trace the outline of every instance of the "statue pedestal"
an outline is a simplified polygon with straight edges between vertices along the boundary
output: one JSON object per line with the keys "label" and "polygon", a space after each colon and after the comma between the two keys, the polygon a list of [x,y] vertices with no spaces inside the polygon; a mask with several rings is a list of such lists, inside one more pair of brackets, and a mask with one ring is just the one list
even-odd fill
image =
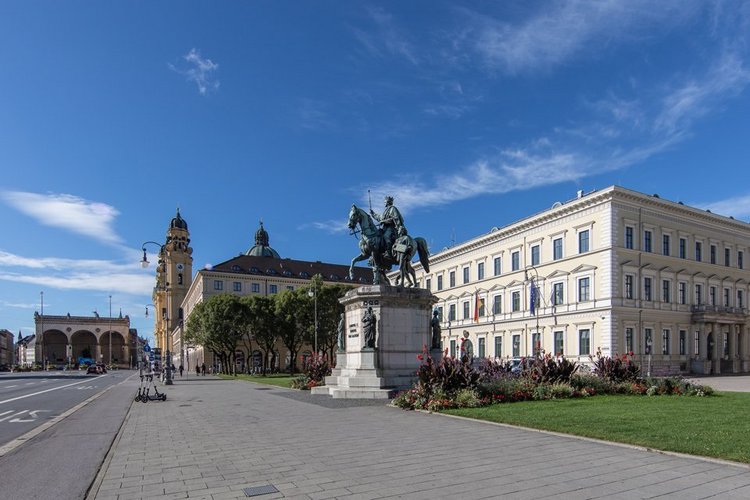
{"label": "statue pedestal", "polygon": [[[416,358],[432,340],[430,324],[432,305],[438,300],[428,291],[423,289],[398,287],[383,285],[361,286],[348,292],[341,300],[345,307],[346,351],[337,353],[337,367],[325,381],[325,386],[312,388],[312,394],[328,394],[335,398],[364,399],[391,399],[398,391],[410,388],[415,379],[415,374],[421,362]],[[363,348],[364,336],[361,319],[368,307],[372,307],[373,312],[377,319],[376,328],[375,348]],[[440,360],[438,351],[436,360]]]}

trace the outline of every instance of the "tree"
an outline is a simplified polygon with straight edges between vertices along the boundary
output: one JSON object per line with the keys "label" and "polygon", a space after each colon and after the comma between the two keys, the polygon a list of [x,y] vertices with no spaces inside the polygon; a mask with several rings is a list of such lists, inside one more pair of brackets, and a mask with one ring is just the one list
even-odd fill
{"label": "tree", "polygon": [[276,332],[276,319],[274,302],[272,298],[261,296],[249,296],[242,299],[248,307],[249,317],[249,331],[248,338],[251,334],[263,353],[262,372],[265,376],[268,363],[269,353],[273,352],[278,336]]}
{"label": "tree", "polygon": [[311,313],[307,311],[312,308],[312,298],[308,297],[306,288],[299,288],[295,290],[285,290],[275,296],[275,307],[277,323],[277,330],[282,341],[290,353],[290,373],[296,373],[296,358],[304,342],[309,341],[310,337],[310,322],[305,323],[305,319],[311,318]]}
{"label": "tree", "polygon": [[238,341],[247,333],[249,321],[248,308],[239,297],[231,294],[221,294],[210,297],[197,305],[188,319],[185,338],[186,342],[199,343],[206,349],[213,351],[222,362],[222,372],[236,374],[235,352]]}
{"label": "tree", "polygon": [[338,333],[337,333],[340,314],[344,312],[344,307],[338,300],[345,295],[345,293],[352,288],[341,284],[325,285],[319,288],[318,297],[318,342],[319,348],[327,353],[330,360],[334,359],[334,354],[337,347]]}

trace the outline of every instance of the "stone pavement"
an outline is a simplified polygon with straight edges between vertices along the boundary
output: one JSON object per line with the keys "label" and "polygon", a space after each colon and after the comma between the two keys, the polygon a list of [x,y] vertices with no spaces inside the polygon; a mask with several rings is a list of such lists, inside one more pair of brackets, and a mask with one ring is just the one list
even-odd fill
{"label": "stone pavement", "polygon": [[209,376],[180,381],[167,388],[168,402],[134,403],[89,497],[104,500],[200,498],[205,499],[247,498],[242,488],[272,485],[278,492],[252,498],[372,499],[379,498],[502,498],[525,499],[552,497],[567,499],[598,498],[707,498],[750,499],[750,466],[645,451],[629,447],[449,417],[390,408],[377,401],[347,401],[239,381],[224,381]]}

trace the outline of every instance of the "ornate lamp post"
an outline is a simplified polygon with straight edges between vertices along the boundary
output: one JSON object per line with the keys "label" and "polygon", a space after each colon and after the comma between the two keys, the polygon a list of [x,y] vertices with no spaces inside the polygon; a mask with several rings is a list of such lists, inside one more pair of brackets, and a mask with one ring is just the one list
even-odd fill
{"label": "ornate lamp post", "polygon": [[40,345],[40,353],[42,369],[46,369],[45,357],[44,350],[44,342],[43,344],[44,336],[44,302],[43,298],[45,293],[42,291],[40,292],[41,306],[41,328],[39,341]]}
{"label": "ornate lamp post", "polygon": [[[165,352],[165,385],[173,385],[171,370],[171,350],[170,346],[171,342],[169,327],[169,284],[167,281],[166,270],[165,268],[164,281],[162,288],[165,293],[165,297],[166,307],[163,315],[163,319],[165,323],[165,340],[164,344]],[[143,258],[142,256],[141,265],[144,269],[149,266],[149,262],[147,258],[146,245],[151,244],[159,246],[159,251],[162,255],[165,246],[153,241],[147,241],[142,244]]]}
{"label": "ornate lamp post", "polygon": [[[530,298],[529,302],[531,313],[536,317],[536,332],[538,345],[533,345],[533,336],[532,339],[532,354],[537,357],[540,353],[541,347],[541,335],[539,331],[539,289],[537,284],[539,280],[539,275],[537,270],[534,266],[529,266],[524,271],[525,282],[530,283]],[[529,277],[529,271],[533,271],[534,276]]]}

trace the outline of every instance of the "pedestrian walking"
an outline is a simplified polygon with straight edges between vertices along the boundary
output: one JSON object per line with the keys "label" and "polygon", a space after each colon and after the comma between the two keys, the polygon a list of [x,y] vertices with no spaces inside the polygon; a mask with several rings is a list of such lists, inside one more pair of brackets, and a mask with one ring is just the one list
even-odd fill
{"label": "pedestrian walking", "polygon": [[182,379],[184,369],[183,365],[181,365],[183,364],[179,365],[179,374]]}
{"label": "pedestrian walking", "polygon": [[200,366],[196,364],[196,376],[200,376]]}
{"label": "pedestrian walking", "polygon": [[206,367],[205,363],[202,363],[201,366],[201,372],[204,377],[206,373]]}

